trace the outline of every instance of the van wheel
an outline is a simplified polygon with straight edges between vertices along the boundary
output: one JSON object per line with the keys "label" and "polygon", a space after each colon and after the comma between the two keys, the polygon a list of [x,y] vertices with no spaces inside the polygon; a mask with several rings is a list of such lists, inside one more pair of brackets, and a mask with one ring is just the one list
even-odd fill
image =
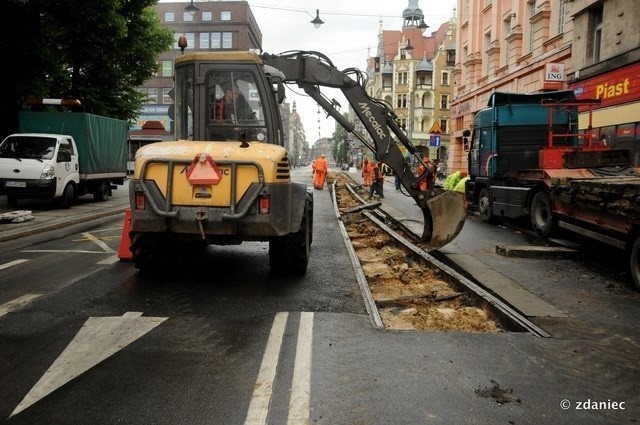
{"label": "van wheel", "polygon": [[546,237],[550,234],[554,224],[550,198],[548,193],[544,190],[540,190],[535,193],[531,203],[530,215],[532,228],[536,234],[542,237]]}
{"label": "van wheel", "polygon": [[487,188],[482,188],[479,195],[478,204],[480,216],[483,221],[487,223],[491,223],[495,222],[491,207],[490,193]]}
{"label": "van wheel", "polygon": [[72,184],[67,184],[61,197],[56,199],[55,202],[56,206],[63,209],[67,209],[71,207],[75,199],[75,190]]}
{"label": "van wheel", "polygon": [[99,202],[107,201],[111,193],[109,182],[106,182],[106,181],[101,183],[97,189],[93,192],[93,195],[94,201]]}

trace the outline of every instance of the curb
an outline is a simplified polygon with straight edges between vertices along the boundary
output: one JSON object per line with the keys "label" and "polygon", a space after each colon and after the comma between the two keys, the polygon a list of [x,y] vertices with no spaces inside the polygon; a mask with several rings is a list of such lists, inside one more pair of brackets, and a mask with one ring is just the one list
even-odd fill
{"label": "curb", "polygon": [[54,221],[46,222],[37,225],[20,227],[4,232],[0,232],[0,242],[4,242],[14,240],[44,232],[46,231],[55,230],[102,218],[113,216],[119,214],[124,214],[126,206],[121,206],[123,207],[114,208],[94,213],[87,213],[79,215],[71,215],[67,218]]}

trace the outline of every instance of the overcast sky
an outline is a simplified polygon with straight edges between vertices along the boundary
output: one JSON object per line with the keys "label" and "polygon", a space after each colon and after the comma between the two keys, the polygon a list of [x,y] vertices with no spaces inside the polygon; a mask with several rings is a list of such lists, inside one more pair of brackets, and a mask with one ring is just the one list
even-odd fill
{"label": "overcast sky", "polygon": [[[354,66],[365,72],[367,57],[375,55],[380,22],[384,30],[401,30],[403,22],[402,12],[410,4],[407,0],[248,0],[263,35],[263,51],[274,54],[292,50],[314,50],[327,55],[340,70]],[[307,140],[311,146],[318,138],[320,127],[320,137],[332,137],[336,122],[322,111],[319,117],[317,104],[294,85],[290,85],[287,91],[287,101],[292,102],[295,98],[298,112],[304,124]],[[452,16],[457,0],[419,0],[418,4],[425,16],[425,21],[429,26],[425,34],[435,30]],[[348,111],[348,105],[340,93],[333,90],[322,90],[331,98],[335,97],[342,105],[341,112]],[[318,30],[310,22],[316,15],[316,8],[324,24]],[[294,95],[291,89],[303,95]]]}

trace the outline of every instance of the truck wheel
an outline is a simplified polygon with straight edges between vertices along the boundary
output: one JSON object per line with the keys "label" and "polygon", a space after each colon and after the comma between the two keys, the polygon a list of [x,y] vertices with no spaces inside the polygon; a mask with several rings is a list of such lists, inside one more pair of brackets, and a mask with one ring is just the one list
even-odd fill
{"label": "truck wheel", "polygon": [[7,201],[8,207],[13,208],[17,208],[18,202],[18,201],[16,197],[11,195],[7,195]]}
{"label": "truck wheel", "polygon": [[99,186],[93,193],[93,195],[94,201],[99,202],[107,201],[110,195],[110,187],[109,182],[102,182]]}
{"label": "truck wheel", "polygon": [[636,290],[640,291],[640,236],[637,236],[634,241],[630,252],[629,261],[629,268],[632,279]]}
{"label": "truck wheel", "polygon": [[535,193],[531,203],[530,214],[532,228],[534,232],[540,236],[545,237],[549,235],[553,227],[553,218],[550,198],[548,193],[544,190],[540,190]]}
{"label": "truck wheel", "polygon": [[56,206],[63,209],[67,209],[71,207],[75,199],[75,192],[74,188],[72,184],[67,184],[65,188],[61,197],[55,200]]}
{"label": "truck wheel", "polygon": [[309,203],[307,203],[300,228],[296,233],[291,233],[287,235],[273,238],[269,241],[269,255],[271,272],[277,275],[303,275],[307,269],[310,251],[312,222]]}
{"label": "truck wheel", "polygon": [[488,188],[482,188],[479,195],[478,204],[480,216],[483,221],[487,223],[493,223],[495,220],[491,208],[490,194]]}

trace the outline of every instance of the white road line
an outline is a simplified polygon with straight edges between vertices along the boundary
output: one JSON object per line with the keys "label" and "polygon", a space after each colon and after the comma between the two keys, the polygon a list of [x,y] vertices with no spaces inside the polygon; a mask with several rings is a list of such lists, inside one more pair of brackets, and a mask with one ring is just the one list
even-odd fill
{"label": "white road line", "polygon": [[76,250],[46,250],[42,249],[44,250],[23,250],[20,252],[37,253],[76,253],[97,254],[104,254],[109,252],[102,251],[98,251]]}
{"label": "white road line", "polygon": [[0,270],[3,270],[16,265],[29,261],[28,259],[19,259],[17,260],[11,261],[11,262],[0,265]]}
{"label": "white road line", "polygon": [[114,253],[116,252],[112,249],[105,243],[101,240],[90,233],[84,232],[85,233],[81,233],[89,240],[92,241],[102,248],[105,252]]}
{"label": "white road line", "polygon": [[267,423],[267,419],[280,352],[288,316],[288,312],[279,312],[275,316],[261,365],[258,377],[254,386],[254,390],[244,425],[262,425]]}
{"label": "white road line", "polygon": [[310,423],[310,390],[311,368],[311,348],[312,344],[313,312],[302,312],[300,320],[293,377],[288,420],[288,425],[305,425]]}
{"label": "white road line", "polygon": [[12,311],[16,310],[26,305],[43,294],[27,294],[20,297],[1,305],[0,306],[0,317],[1,317]]}
{"label": "white road line", "polygon": [[109,257],[108,258],[98,262],[97,264],[114,264],[120,261],[120,259],[118,255],[114,255]]}

